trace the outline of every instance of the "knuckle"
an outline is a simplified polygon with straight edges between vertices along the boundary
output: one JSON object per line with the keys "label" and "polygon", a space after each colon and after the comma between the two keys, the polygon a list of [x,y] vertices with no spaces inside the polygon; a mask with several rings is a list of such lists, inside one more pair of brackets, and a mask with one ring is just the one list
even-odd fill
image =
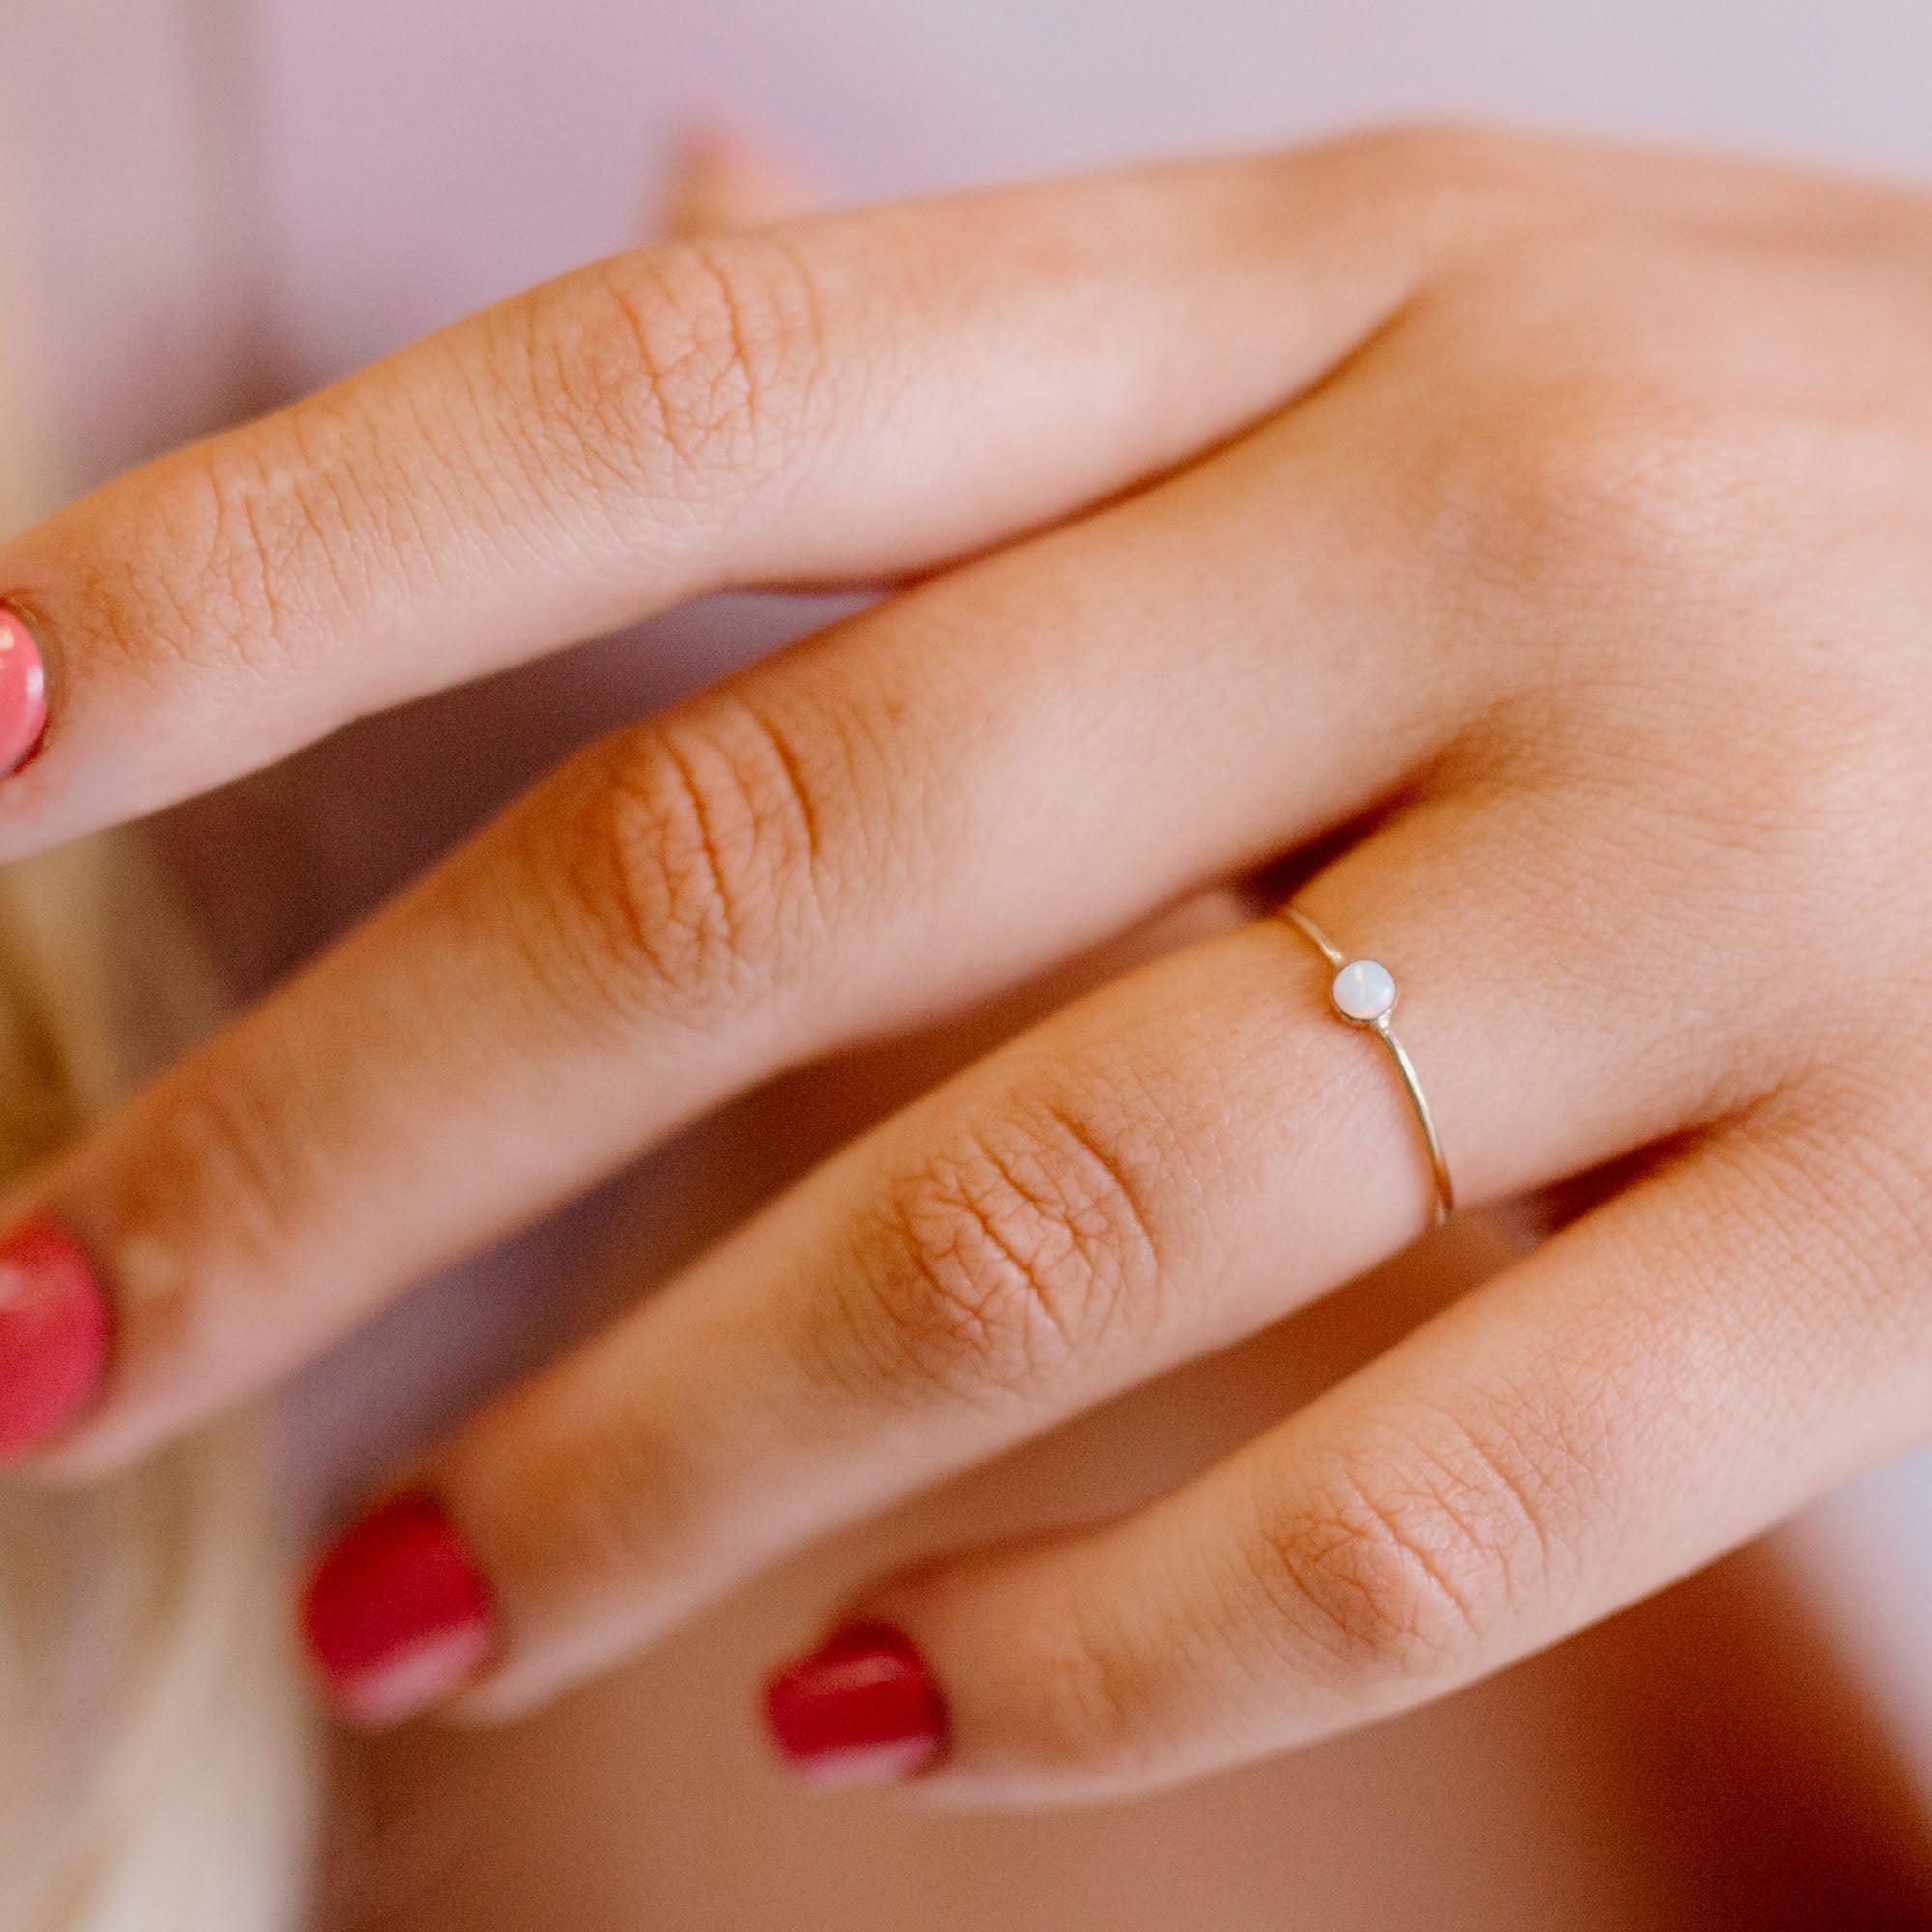
{"label": "knuckle", "polygon": [[275,1088],[242,1071],[227,1068],[215,1076],[165,1083],[151,1094],[132,1122],[136,1152],[115,1176],[104,1210],[128,1351],[148,1360],[185,1352],[218,1354],[222,1327],[234,1311],[235,1291],[279,1289],[301,1232],[304,1203],[314,1197],[317,1155],[307,1136],[293,1131],[286,1104]]}
{"label": "knuckle", "polygon": [[607,1602],[614,1586],[636,1591],[673,1573],[695,1555],[700,1485],[674,1434],[619,1390],[605,1392],[605,1405],[587,1426],[580,1407],[546,1378],[504,1399],[451,1458],[451,1487],[477,1499],[478,1514],[494,1521],[497,1573],[508,1590],[542,1602],[551,1615],[566,1619],[585,1602]]}
{"label": "knuckle", "polygon": [[708,1027],[754,1004],[791,975],[815,944],[828,919],[822,863],[823,780],[792,748],[788,733],[738,699],[721,696],[690,716],[655,721],[597,747],[558,825],[548,823],[528,862],[548,902],[539,967],[550,993],[569,1010],[585,1009],[600,1024],[642,1013]]}
{"label": "knuckle", "polygon": [[787,463],[810,419],[823,354],[817,295],[809,270],[796,251],[776,237],[743,236],[677,242],[614,258],[533,298],[521,350],[535,397],[534,419],[548,435],[572,489],[586,480],[624,492],[701,497],[712,485],[775,472]]}
{"label": "knuckle", "polygon": [[1553,1492],[1514,1450],[1496,1454],[1459,1432],[1453,1446],[1385,1460],[1337,1459],[1317,1474],[1305,1495],[1264,1523],[1256,1567],[1279,1635],[1346,1676],[1370,1681],[1452,1675],[1478,1657],[1527,1592],[1544,1586],[1553,1547]]}
{"label": "knuckle", "polygon": [[1029,1760],[1045,1772],[1064,1772],[1103,1782],[1129,1776],[1151,1760],[1157,1741],[1151,1733],[1157,1699],[1131,1662],[1132,1647],[1116,1639],[1105,1605],[1094,1605],[1078,1593],[1062,1605],[1059,1614],[1019,1633],[1007,1653],[1007,1667],[1020,1691],[1014,1701],[1023,1708]]}
{"label": "knuckle", "polygon": [[[1817,440],[1803,418],[1744,392],[1731,372],[1700,353],[1662,354],[1654,315],[1630,298],[1633,270],[1646,268],[1661,285],[1655,308],[1686,299],[1676,259],[1634,256],[1629,235],[1584,212],[1540,220],[1441,274],[1411,310],[1416,345],[1458,366],[1457,392],[1406,460],[1417,516],[1448,569],[1478,589],[1524,594],[1546,632],[1553,599],[1570,614],[1600,603],[1624,612],[1708,611],[1721,587],[1776,570],[1795,518],[1794,465]],[[1511,350],[1497,353],[1499,318]]]}
{"label": "knuckle", "polygon": [[1776,1250],[1771,1278],[1780,1285],[1783,1303],[1806,1329],[1802,1345],[1807,1356],[1829,1356],[1848,1333],[1868,1339],[1870,1353],[1860,1357],[1861,1374],[1900,1361],[1926,1362],[1924,1311],[1932,1283],[1932,1109],[1916,1090],[1902,1099],[1898,1092],[1899,1039],[1889,1037],[1766,1102],[1751,1133],[1710,1146],[1713,1155],[1729,1154],[1723,1170]]}
{"label": "knuckle", "polygon": [[298,661],[354,598],[356,564],[355,481],[338,429],[310,404],[239,433],[191,446],[124,485],[116,525],[99,547],[109,562],[81,584],[92,615],[91,642],[138,676],[197,671],[271,674]]}
{"label": "knuckle", "polygon": [[885,1189],[864,1240],[864,1264],[851,1275],[867,1303],[843,1327],[873,1352],[873,1365],[892,1385],[970,1395],[1027,1393],[1116,1344],[1143,1340],[1158,1316],[1162,1247],[1150,1206],[1150,1186],[1135,1158],[1116,1151],[1133,1137],[1121,1122],[1037,1101],[992,1123],[961,1128]]}
{"label": "knuckle", "polygon": [[1426,118],[1393,121],[1343,135],[1327,145],[1329,155],[1374,179],[1404,188],[1432,187],[1450,182],[1485,179],[1505,168],[1518,167],[1523,143],[1521,137],[1470,121]]}
{"label": "knuckle", "polygon": [[1513,224],[1548,194],[1543,183],[1548,171],[1534,158],[1535,144],[1523,136],[1475,123],[1445,120],[1393,122],[1346,134],[1319,146],[1311,156],[1291,153],[1288,164],[1298,169],[1309,161],[1341,191],[1386,214],[1391,209],[1424,234],[1473,236]]}
{"label": "knuckle", "polygon": [[1647,388],[1626,378],[1587,370],[1526,394],[1494,400],[1480,435],[1458,435],[1438,458],[1439,524],[1459,562],[1473,564],[1480,582],[1520,594],[1547,611],[1552,598],[1613,592],[1623,608],[1676,595],[1703,576],[1733,516],[1736,484],[1753,466],[1730,452],[1726,431],[1690,399]]}

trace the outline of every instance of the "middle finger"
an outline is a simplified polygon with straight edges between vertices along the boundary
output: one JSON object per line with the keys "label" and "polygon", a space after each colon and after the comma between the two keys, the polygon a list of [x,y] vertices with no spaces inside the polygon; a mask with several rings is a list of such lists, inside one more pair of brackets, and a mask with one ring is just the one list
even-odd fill
{"label": "middle finger", "polygon": [[105,1272],[119,1319],[113,1370],[89,1421],[58,1454],[61,1467],[87,1470],[120,1459],[307,1356],[410,1280],[536,1214],[737,1090],[803,1060],[977,999],[1118,930],[1201,884],[1261,862],[1381,798],[1459,727],[1482,677],[1480,653],[1433,650],[1427,572],[1378,520],[1391,515],[1350,458],[1348,412],[1323,400],[1270,424],[1241,446],[1151,493],[881,607],[575,760],[461,855],[228,1035],[148,1093],[37,1187],[31,1205],[75,1232]]}

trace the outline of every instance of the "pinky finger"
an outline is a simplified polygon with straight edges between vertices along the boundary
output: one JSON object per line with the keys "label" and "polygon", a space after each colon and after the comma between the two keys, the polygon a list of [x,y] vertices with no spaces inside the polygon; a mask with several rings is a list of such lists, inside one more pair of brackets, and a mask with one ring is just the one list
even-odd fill
{"label": "pinky finger", "polygon": [[[705,124],[691,131],[679,145],[654,225],[665,237],[679,240],[748,230],[817,212],[828,199],[814,184],[770,152],[726,127]],[[649,242],[661,238],[656,232],[641,238]]]}
{"label": "pinky finger", "polygon": [[1822,1173],[1811,1134],[1731,1127],[1608,1203],[1299,1413],[1178,1492],[1112,1525],[940,1564],[873,1591],[826,1647],[771,1681],[766,1709],[780,1749],[810,1776],[835,1782],[920,1773],[921,1794],[942,1803],[1004,1808],[1063,1804],[1153,1788],[1299,1745],[1428,1700],[1542,1648],[1702,1564],[1787,1514],[1835,1479],[1911,1445],[1926,1423],[1927,1346],[1909,1341],[1911,1287],[1848,1277],[1845,1254],[1904,1253],[1869,1229],[1847,1244],[1841,1218],[1853,1179]]}

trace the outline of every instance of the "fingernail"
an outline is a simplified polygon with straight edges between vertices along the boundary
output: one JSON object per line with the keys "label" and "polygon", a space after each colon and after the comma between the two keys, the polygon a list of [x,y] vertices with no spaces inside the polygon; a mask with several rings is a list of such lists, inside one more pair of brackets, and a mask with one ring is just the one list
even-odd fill
{"label": "fingernail", "polygon": [[497,1618],[491,1592],[469,1551],[441,1506],[427,1494],[412,1492],[384,1503],[349,1530],[318,1562],[304,1593],[301,1627],[338,1713],[355,1723],[371,1729],[394,1724],[430,1707],[469,1677],[495,1649]]}
{"label": "fingernail", "polygon": [[108,1305],[89,1258],[72,1236],[52,1221],[38,1219],[17,1228],[0,1243],[0,1462],[37,1446],[84,1406],[99,1381],[106,1357],[110,1328]]}
{"label": "fingernail", "polygon": [[43,661],[34,636],[19,615],[11,609],[0,605],[0,777],[13,772],[24,763],[40,743],[47,721],[46,683]]}
{"label": "fingernail", "polygon": [[948,1719],[944,1698],[923,1659],[903,1633],[889,1625],[867,1621],[844,1626],[817,1651],[775,1676],[766,1687],[765,1703],[769,1727],[781,1755],[813,1781],[830,1785],[879,1782],[905,1776],[936,1760],[947,1743]]}

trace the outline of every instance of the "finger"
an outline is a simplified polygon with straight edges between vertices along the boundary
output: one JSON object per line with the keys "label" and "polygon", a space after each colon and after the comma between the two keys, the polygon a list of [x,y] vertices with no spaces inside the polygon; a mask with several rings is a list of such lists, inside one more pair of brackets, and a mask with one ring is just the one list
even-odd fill
{"label": "finger", "polygon": [[[45,660],[52,715],[40,754],[0,796],[0,857],[150,809],[270,760],[359,714],[482,673],[709,589],[769,582],[877,581],[991,542],[1175,463],[1316,379],[1403,299],[1439,242],[1439,194],[1395,193],[1386,164],[1311,156],[1297,163],[1220,163],[823,217],[780,231],[670,244],[597,265],[467,321],[296,407],[146,466],[0,550],[0,589],[31,622],[7,637]],[[24,683],[0,677],[0,741],[16,753],[35,700]]]}
{"label": "finger", "polygon": [[[1078,1004],[847,1151],[586,1352],[560,1365],[467,1429],[414,1479],[441,1499],[495,1596],[497,1652],[464,1708],[491,1716],[520,1708],[646,1641],[762,1563],[995,1453],[1183,1359],[1225,1345],[1380,1259],[1428,1223],[1433,1188],[1405,1095],[1376,1043],[1336,1023],[1325,1008],[1326,964],[1282,922],[1270,921],[1160,962]],[[1677,1126],[1711,1095],[1702,1019],[1634,997],[1579,1034],[1565,1003],[1520,998],[1518,974],[1554,978],[1577,940],[1564,907],[1496,924],[1512,885],[1578,870],[1579,832],[1543,800],[1502,809],[1445,802],[1383,832],[1321,881],[1324,920],[1376,945],[1401,928],[1390,957],[1418,964],[1404,1005],[1406,1041],[1422,1067],[1464,1197],[1476,1203],[1536,1186]],[[1610,958],[1644,991],[1673,944],[1641,878],[1606,908]]]}
{"label": "finger", "polygon": [[402,1286],[570,1194],[714,1102],[777,1069],[974,1002],[1364,808],[1457,730],[1480,688],[1478,654],[1434,649],[1431,584],[1369,521],[1348,483],[1351,417],[1333,407],[1276,422],[1208,467],[890,603],[578,760],[455,862],[104,1127],[16,1204],[53,1214],[96,1254],[118,1312],[113,1368],[58,1461],[76,1473],[117,1461],[302,1359]]}
{"label": "finger", "polygon": [[826,198],[814,184],[762,147],[726,128],[705,125],[680,143],[657,225],[665,236],[679,239],[736,232],[801,217],[818,209]]}
{"label": "finger", "polygon": [[[1317,1402],[1179,1492],[1103,1529],[950,1562],[874,1592],[854,1608],[855,1629],[773,1685],[772,1717],[804,1768],[829,1777],[890,1775],[919,1766],[936,1802],[1025,1807],[1144,1790],[1310,1742],[1435,1697],[1547,1645],[1719,1555],[1858,1468],[1901,1451],[1924,1434],[1926,1352],[1915,1306],[1924,1293],[1923,1241],[1845,1147],[1869,1125],[1847,1116],[1835,1149],[1813,1118],[1755,1122],[1718,1134],[1565,1233]],[[1847,1201],[1879,1210],[1879,1239],[1845,1237]]]}

